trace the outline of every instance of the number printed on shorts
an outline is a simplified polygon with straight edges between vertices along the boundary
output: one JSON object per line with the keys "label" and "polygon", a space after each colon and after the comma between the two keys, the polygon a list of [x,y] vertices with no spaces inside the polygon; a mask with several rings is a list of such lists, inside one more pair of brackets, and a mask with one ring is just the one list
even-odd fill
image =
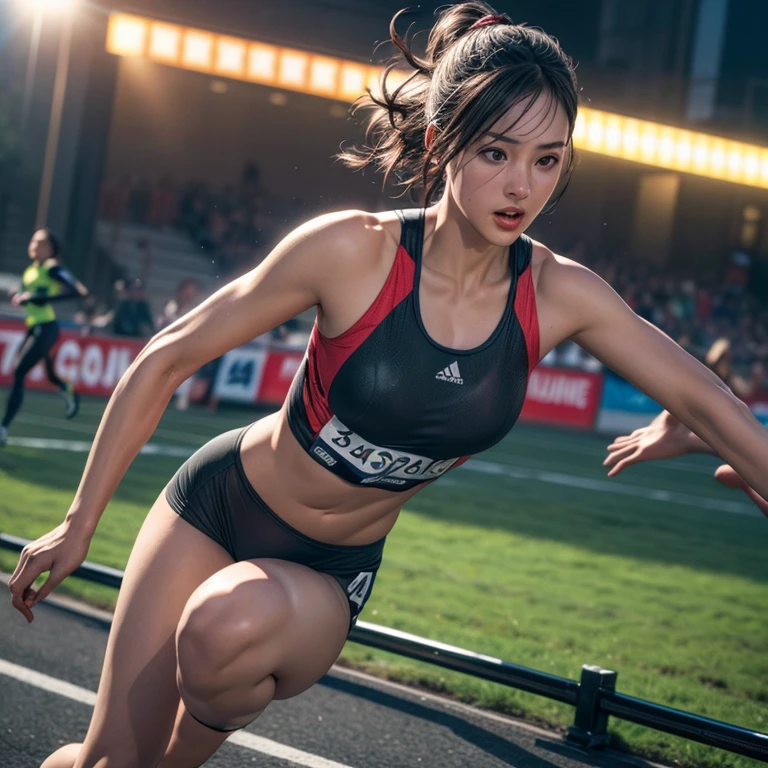
{"label": "number printed on shorts", "polygon": [[434,479],[449,469],[459,459],[435,459],[381,447],[367,441],[345,426],[335,415],[323,428],[312,446],[311,451],[316,460],[329,466],[336,466],[340,460],[351,473],[353,482],[370,485],[407,487]]}

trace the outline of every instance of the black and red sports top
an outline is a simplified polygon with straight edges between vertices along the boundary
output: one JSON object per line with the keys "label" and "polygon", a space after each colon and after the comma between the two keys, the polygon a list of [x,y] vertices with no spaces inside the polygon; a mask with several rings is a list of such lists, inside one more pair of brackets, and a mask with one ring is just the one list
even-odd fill
{"label": "black and red sports top", "polygon": [[332,339],[322,335],[315,324],[305,358],[290,388],[287,417],[294,436],[314,460],[348,482],[400,492],[432,480],[500,441],[515,424],[523,405],[529,375],[539,360],[539,333],[530,264],[532,241],[523,234],[510,248],[511,283],[504,314],[490,337],[476,348],[456,351],[431,339],[422,322],[418,303],[424,229],[423,209],[398,211],[402,224],[400,245],[388,278],[372,305],[350,329]]}

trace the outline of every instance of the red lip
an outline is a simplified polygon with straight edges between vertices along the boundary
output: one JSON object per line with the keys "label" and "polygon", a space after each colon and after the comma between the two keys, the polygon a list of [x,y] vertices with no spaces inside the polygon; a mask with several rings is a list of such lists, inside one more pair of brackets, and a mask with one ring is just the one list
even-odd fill
{"label": "red lip", "polygon": [[511,218],[503,216],[499,212],[493,213],[493,218],[496,224],[501,228],[507,231],[514,231],[520,226],[525,216],[520,215],[515,218]]}
{"label": "red lip", "polygon": [[526,214],[525,213],[524,209],[518,207],[510,206],[496,211],[498,213],[517,213],[522,215]]}

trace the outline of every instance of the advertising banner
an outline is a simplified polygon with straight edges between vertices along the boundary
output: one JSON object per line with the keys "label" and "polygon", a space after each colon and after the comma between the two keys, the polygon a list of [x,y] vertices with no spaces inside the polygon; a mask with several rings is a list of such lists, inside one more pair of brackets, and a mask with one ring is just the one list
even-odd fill
{"label": "advertising banner", "polygon": [[304,350],[282,350],[269,352],[265,364],[257,399],[261,403],[278,405],[282,404],[288,392],[290,385],[304,358]]}
{"label": "advertising banner", "polygon": [[214,383],[213,396],[221,400],[245,403],[256,403],[264,369],[264,364],[268,353],[263,347],[251,346],[246,345],[227,352],[223,357]]}
{"label": "advertising banner", "polygon": [[603,374],[541,366],[533,371],[529,380],[526,398],[520,420],[532,422],[567,425],[591,429],[594,423],[600,402]]}
{"label": "advertising banner", "polygon": [[[146,340],[117,337],[83,336],[75,329],[62,328],[57,342],[52,351],[55,372],[64,380],[74,382],[80,394],[107,396],[111,394],[120,378],[144,346]],[[10,386],[18,352],[24,340],[27,328],[21,320],[0,319],[0,386]],[[42,360],[26,377],[25,386],[32,389],[55,390],[46,377]]]}

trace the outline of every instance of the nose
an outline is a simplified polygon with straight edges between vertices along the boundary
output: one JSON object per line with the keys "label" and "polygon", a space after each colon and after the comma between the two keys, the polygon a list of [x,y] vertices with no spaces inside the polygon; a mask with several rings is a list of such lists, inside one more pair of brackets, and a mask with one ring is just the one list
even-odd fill
{"label": "nose", "polygon": [[510,164],[505,184],[505,195],[520,200],[526,199],[530,194],[531,188],[531,184],[529,172],[527,168],[521,164]]}

